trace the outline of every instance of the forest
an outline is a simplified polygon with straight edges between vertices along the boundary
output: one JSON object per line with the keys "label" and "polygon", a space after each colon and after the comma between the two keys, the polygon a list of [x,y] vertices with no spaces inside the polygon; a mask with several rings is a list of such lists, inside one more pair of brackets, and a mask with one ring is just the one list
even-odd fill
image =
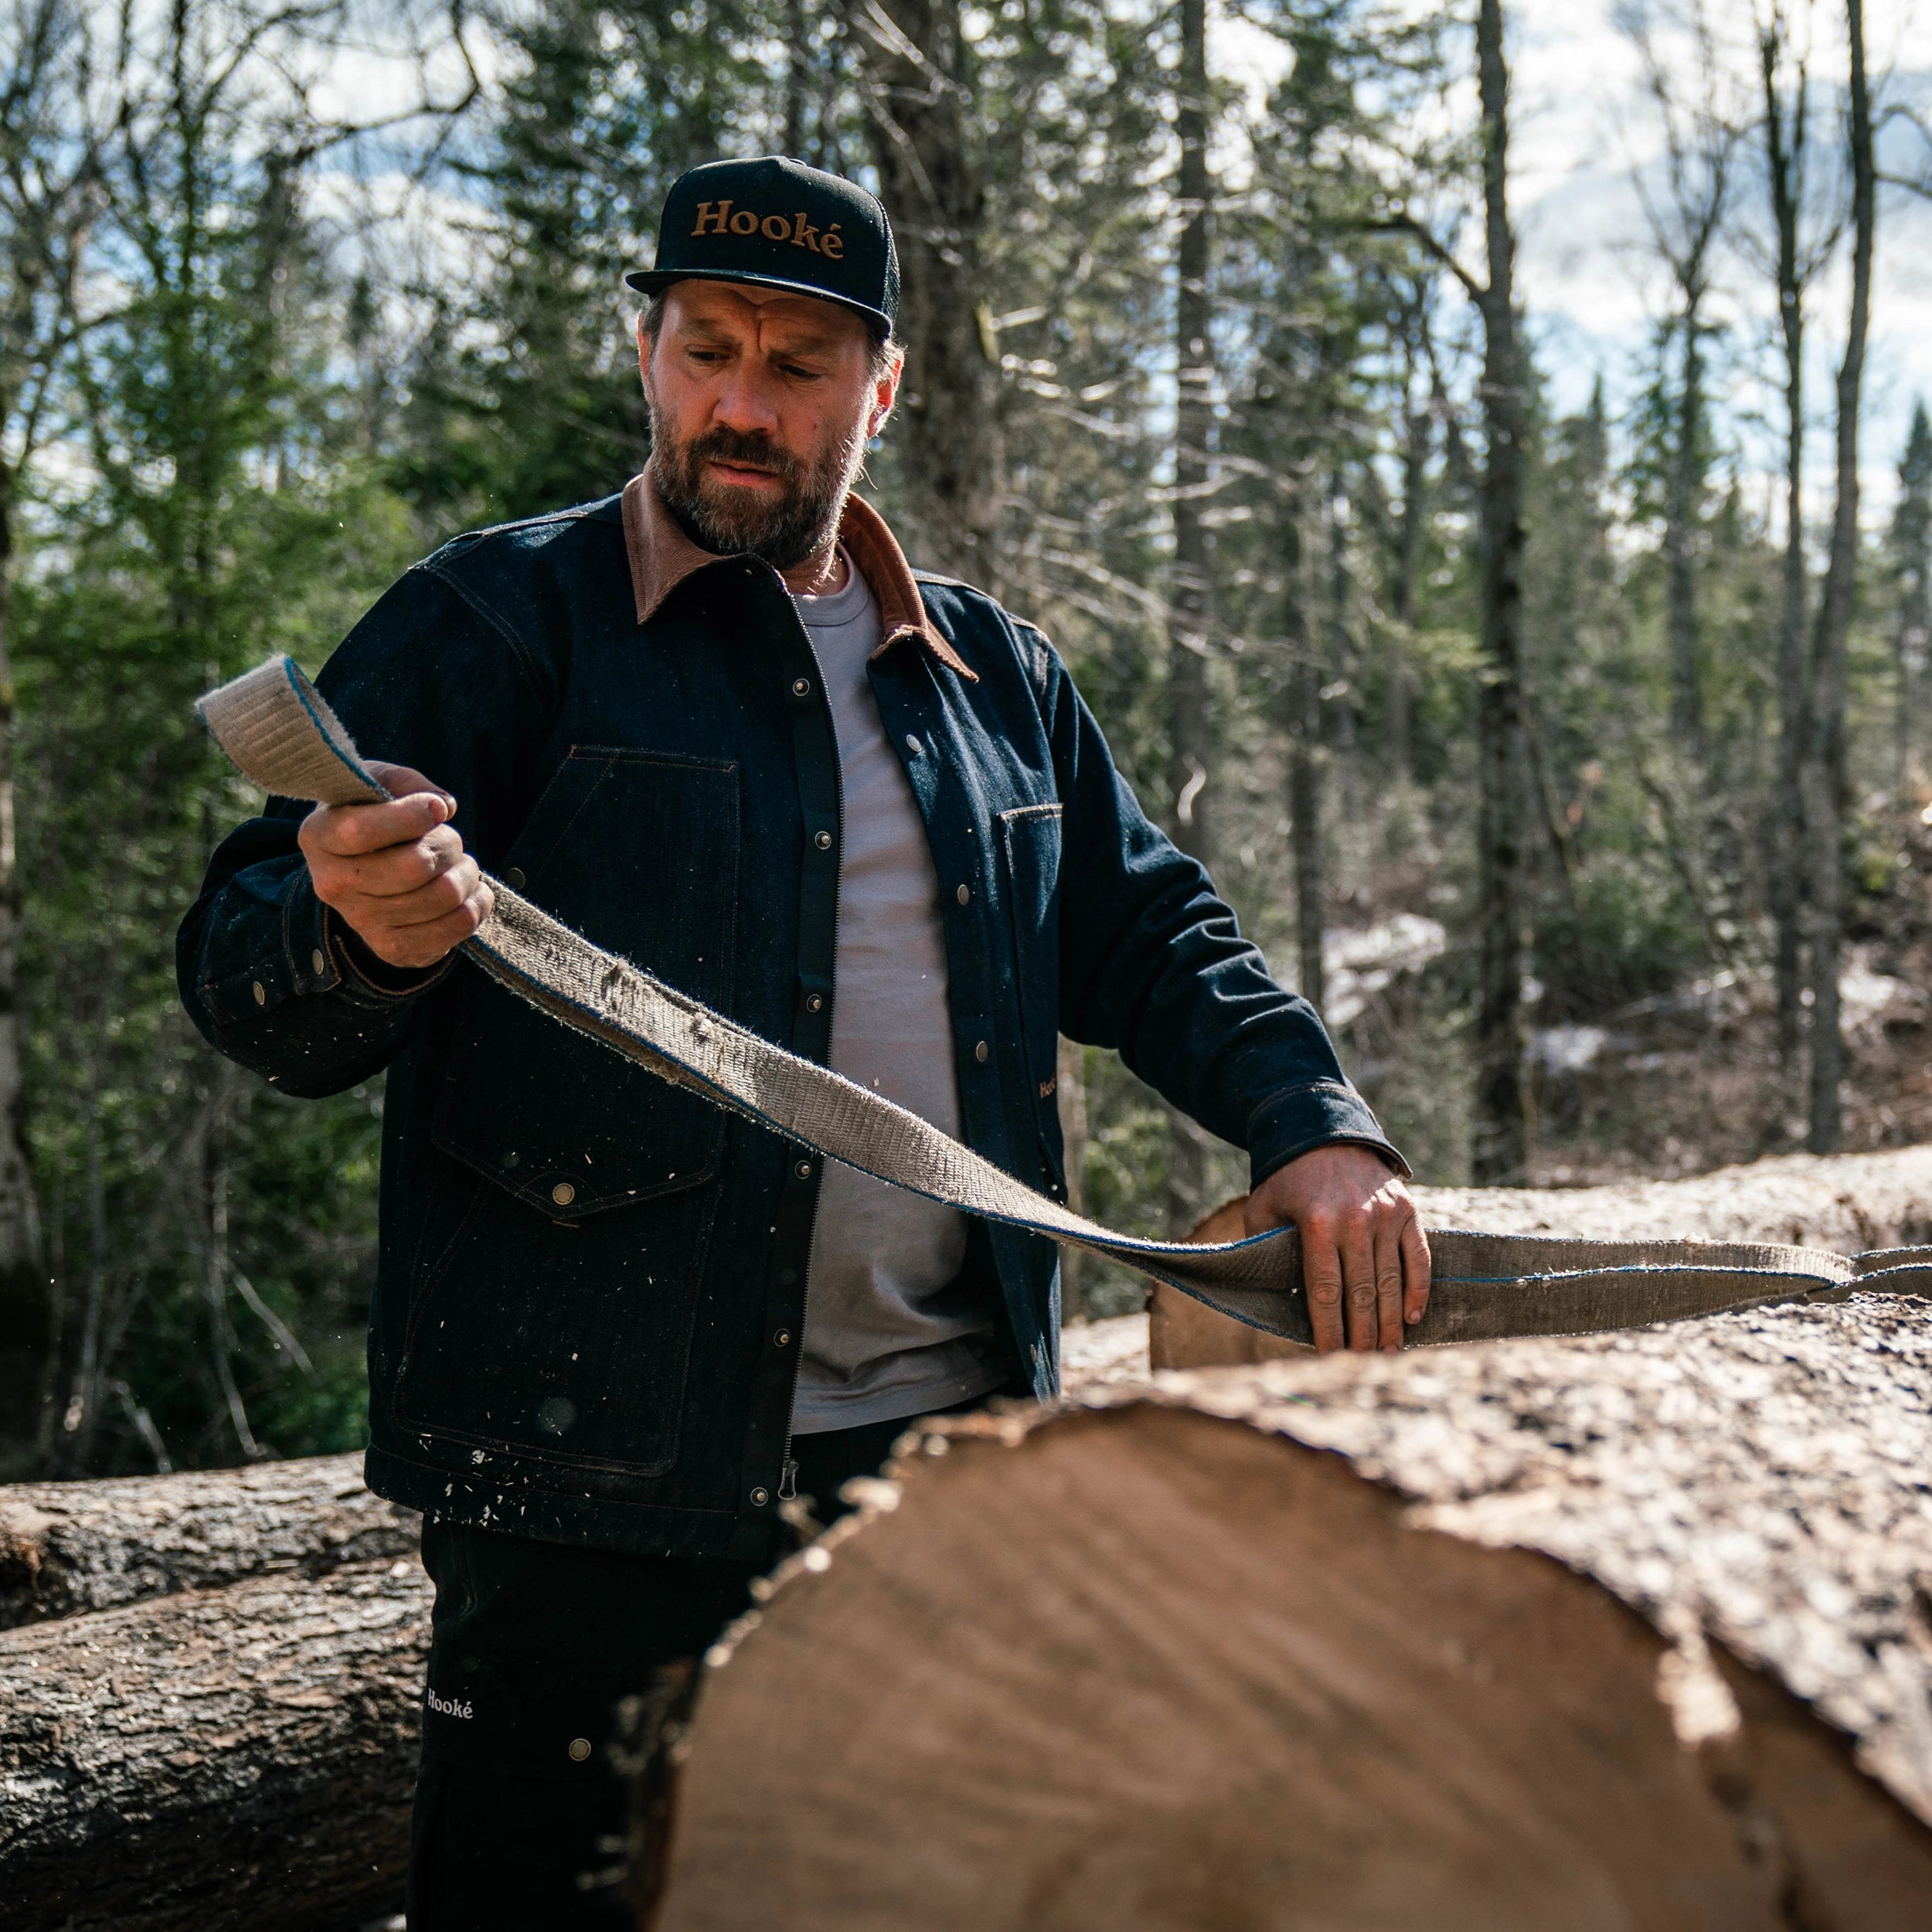
{"label": "forest", "polygon": [[[1323,1008],[1349,1070],[1425,1182],[1553,1186],[1932,1139],[1932,418],[1874,362],[1893,250],[1922,251],[1932,175],[1932,42],[1892,0],[1622,0],[1604,19],[1624,59],[1623,148],[1598,159],[1634,213],[1615,251],[1644,317],[1628,347],[1582,374],[1522,270],[1525,120],[1519,54],[1553,9],[1515,0],[0,0],[0,1477],[145,1473],[359,1447],[381,1087],[296,1102],[207,1049],[176,999],[172,935],[214,843],[259,803],[200,731],[193,696],[277,651],[314,670],[388,582],[452,534],[611,494],[648,454],[626,269],[648,264],[664,189],[692,164],[782,151],[875,186],[897,229],[907,372],[866,481],[915,562],[990,589],[1054,640],[1151,815],[1208,866],[1278,975]],[[1245,1160],[1179,1117],[1109,1053],[1063,1042],[1060,1092],[1080,1202],[1124,1231],[1179,1233],[1246,1183]],[[1083,1260],[1068,1270],[1070,1316],[1138,1307],[1138,1278]]]}

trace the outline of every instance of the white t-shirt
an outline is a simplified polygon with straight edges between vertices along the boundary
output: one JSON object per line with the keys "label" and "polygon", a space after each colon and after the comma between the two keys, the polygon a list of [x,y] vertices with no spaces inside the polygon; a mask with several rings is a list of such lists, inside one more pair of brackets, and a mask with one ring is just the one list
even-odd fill
{"label": "white t-shirt", "polygon": [[[794,598],[817,656],[833,717],[840,764],[842,814],[830,1064],[957,1138],[961,1124],[937,875],[911,785],[886,735],[866,668],[883,635],[879,606],[864,578],[842,549],[846,581],[830,595]],[[824,1166],[811,1251],[794,1432],[817,1433],[926,1413],[985,1393],[1002,1382],[994,1310],[957,1287],[968,1236],[961,1213],[828,1161]]]}

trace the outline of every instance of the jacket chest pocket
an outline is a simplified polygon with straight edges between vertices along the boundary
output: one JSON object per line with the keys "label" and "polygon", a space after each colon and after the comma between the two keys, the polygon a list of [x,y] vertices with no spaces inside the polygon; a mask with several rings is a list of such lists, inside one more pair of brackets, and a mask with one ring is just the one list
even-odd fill
{"label": "jacket chest pocket", "polygon": [[1041,1137],[1051,1167],[1057,1165],[1060,1146],[1060,1122],[1053,1097],[1057,1059],[1060,966],[1059,951],[1060,878],[1062,846],[1062,806],[1056,802],[1019,808],[999,814],[1000,849],[1006,876],[1003,882],[1012,934],[1023,1056]]}
{"label": "jacket chest pocket", "polygon": [[[570,1222],[689,1189],[717,1175],[726,1125],[721,1111],[549,1019],[497,985],[479,981],[461,1021],[432,1131],[437,1145],[524,1204],[555,1222]],[[728,1010],[732,1002],[740,841],[740,784],[736,765],[625,748],[576,747],[558,770],[503,863],[505,880],[574,929],[707,1005]]]}

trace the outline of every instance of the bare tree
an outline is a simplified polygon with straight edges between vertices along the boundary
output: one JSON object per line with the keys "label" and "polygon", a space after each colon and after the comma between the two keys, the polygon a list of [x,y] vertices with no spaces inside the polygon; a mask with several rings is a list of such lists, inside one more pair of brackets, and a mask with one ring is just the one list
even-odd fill
{"label": "bare tree", "polygon": [[[1174,838],[1183,850],[1209,865],[1213,856],[1209,678],[1210,541],[1202,512],[1207,489],[1213,380],[1209,281],[1212,185],[1208,163],[1209,105],[1206,57],[1206,0],[1180,0],[1181,55],[1175,126],[1180,147],[1176,200],[1182,224],[1178,248],[1175,334],[1177,392],[1171,512],[1175,548],[1169,603],[1167,707]],[[1171,1145],[1171,1214],[1178,1227],[1190,1225],[1205,1206],[1206,1147],[1196,1129],[1177,1117]]]}
{"label": "bare tree", "polygon": [[1842,1141],[1840,1087],[1845,1060],[1839,1015],[1838,972],[1842,939],[1843,841],[1847,773],[1845,723],[1847,648],[1859,546],[1859,433],[1875,239],[1876,182],[1869,84],[1866,70],[1862,0],[1845,0],[1849,63],[1846,141],[1852,194],[1852,285],[1845,345],[1836,382],[1835,498],[1825,577],[1812,640],[1810,737],[1804,791],[1811,908],[1810,947],[1813,994],[1808,1147],[1814,1152],[1836,1152]]}
{"label": "bare tree", "polygon": [[1323,946],[1325,918],[1321,689],[1321,681],[1301,526],[1304,509],[1301,489],[1289,492],[1284,512],[1281,564],[1284,594],[1284,614],[1287,659],[1284,687],[1284,718],[1288,741],[1287,798],[1294,892],[1299,992],[1319,1008],[1325,996]]}
{"label": "bare tree", "polygon": [[1481,957],[1477,1027],[1478,1088],[1471,1168],[1477,1181],[1492,1184],[1521,1181],[1527,1168],[1528,1132],[1522,1012],[1522,784],[1521,777],[1526,397],[1514,287],[1515,240],[1508,211],[1509,82],[1502,0],[1479,0],[1477,41],[1487,277],[1475,294],[1485,340],[1481,386],[1487,449],[1481,498],[1484,550],[1483,630],[1485,665],[1478,701],[1480,774],[1478,826]]}
{"label": "bare tree", "polygon": [[1764,109],[1764,168],[1775,241],[1767,265],[1775,278],[1784,378],[1784,536],[1777,672],[1780,725],[1778,760],[1767,849],[1768,893],[1774,924],[1779,1059],[1788,1079],[1796,1068],[1803,1032],[1803,869],[1797,856],[1804,848],[1803,774],[1811,705],[1810,665],[1806,640],[1808,588],[1803,498],[1806,403],[1803,352],[1807,291],[1835,250],[1840,223],[1836,218],[1816,219],[1810,178],[1811,107],[1808,55],[1794,46],[1791,25],[1782,6],[1774,3],[1757,24]]}
{"label": "bare tree", "polygon": [[[1641,169],[1635,180],[1655,249],[1672,280],[1673,300],[1670,328],[1679,364],[1667,454],[1664,536],[1673,738],[1694,757],[1701,751],[1703,729],[1698,607],[1698,525],[1705,478],[1707,430],[1705,358],[1714,260],[1733,196],[1736,156],[1744,130],[1729,100],[1726,67],[1702,0],[1691,0],[1687,9],[1655,0],[1628,0],[1619,10],[1619,22],[1636,45],[1665,141],[1661,193]],[[1685,39],[1692,53],[1687,75],[1679,44]]]}
{"label": "bare tree", "polygon": [[999,535],[1003,487],[988,331],[984,326],[981,240],[986,197],[971,118],[971,95],[957,0],[849,0],[847,19],[857,49],[870,149],[900,250],[902,288],[900,318],[907,355],[899,406],[904,424],[898,438],[914,561],[964,577],[997,594],[1002,584]]}
{"label": "bare tree", "polygon": [[[1502,0],[1480,0],[1475,26],[1486,274],[1476,276],[1424,220],[1400,208],[1364,226],[1410,233],[1460,283],[1481,321],[1484,349],[1480,392],[1486,455],[1478,492],[1482,544],[1482,665],[1477,696],[1478,984],[1475,1023],[1476,1093],[1471,1134],[1471,1171],[1479,1182],[1520,1182],[1528,1168],[1529,1128],[1522,1010],[1524,822],[1523,678],[1526,447],[1529,413],[1515,303],[1514,237],[1508,209],[1509,75]],[[1452,468],[1460,455],[1452,422],[1447,437]]]}

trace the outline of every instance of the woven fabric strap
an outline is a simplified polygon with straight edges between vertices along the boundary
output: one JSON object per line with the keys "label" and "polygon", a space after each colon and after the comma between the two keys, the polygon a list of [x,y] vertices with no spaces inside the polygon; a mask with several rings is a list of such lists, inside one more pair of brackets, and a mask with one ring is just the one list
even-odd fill
{"label": "woven fabric strap", "polygon": [[[1304,1343],[1312,1336],[1295,1235],[1291,1229],[1222,1245],[1158,1243],[1113,1233],[1034,1190],[917,1116],[819,1065],[792,1055],[576,934],[494,877],[495,911],[461,949],[487,975],[545,1012],[660,1077],[815,1152],[944,1204],[1124,1262],[1251,1326]],[[1430,1230],[1434,1277],[1427,1314],[1408,1339],[1426,1345],[1529,1335],[1580,1334],[1684,1318],[1768,1301],[1845,1294],[1851,1284],[1932,1292],[1932,1250],[1894,1250],[1854,1261],[1813,1250],[1773,1244],[1661,1241],[1609,1242]],[[206,695],[197,707],[214,738],[243,774],[273,794],[339,806],[387,799],[340,723],[293,660],[283,656]]]}

